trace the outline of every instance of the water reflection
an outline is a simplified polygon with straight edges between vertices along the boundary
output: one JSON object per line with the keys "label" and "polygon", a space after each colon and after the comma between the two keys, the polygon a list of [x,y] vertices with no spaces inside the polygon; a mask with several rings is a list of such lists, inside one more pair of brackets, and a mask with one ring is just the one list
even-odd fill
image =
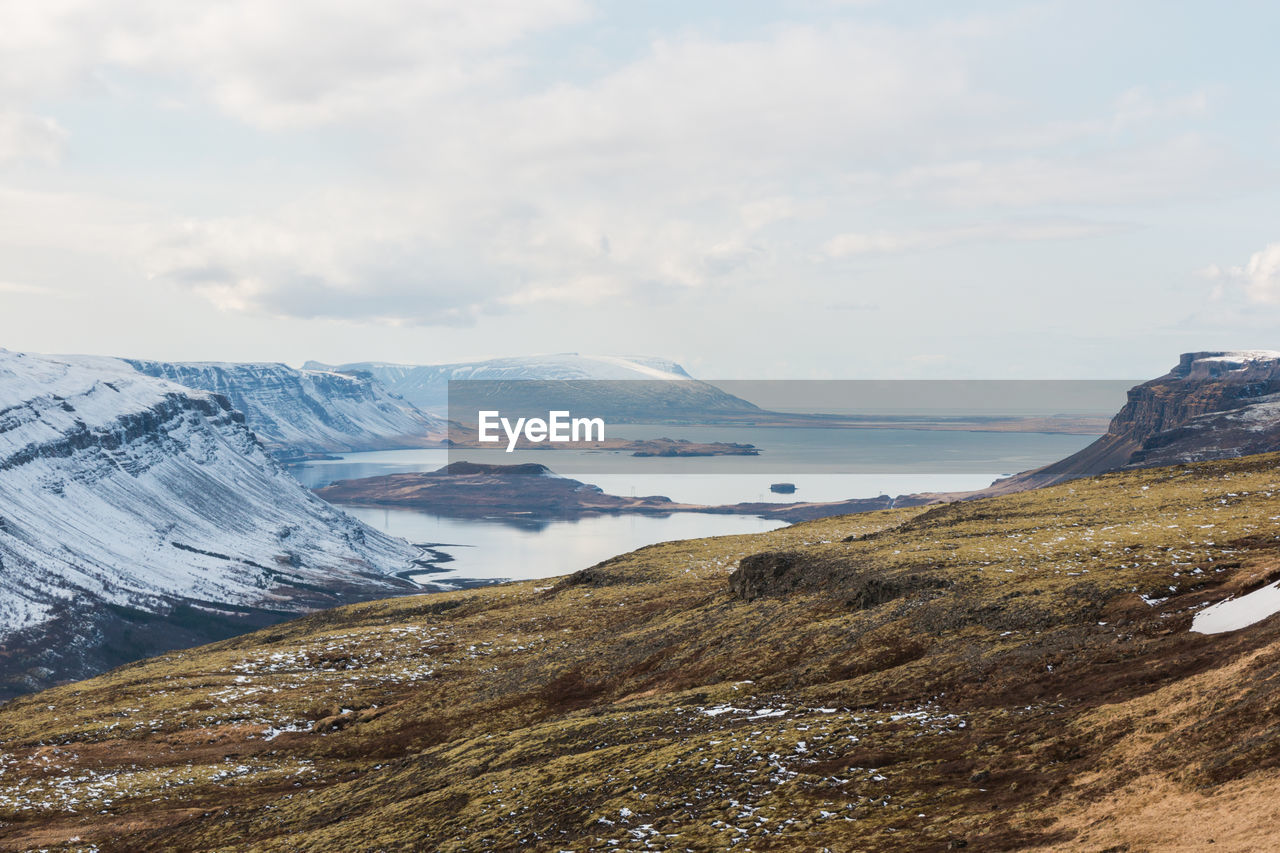
{"label": "water reflection", "polygon": [[[1057,461],[1087,445],[1095,436],[886,430],[813,430],[805,431],[687,428],[669,427],[629,428],[632,438],[666,436],[696,440],[739,441],[758,445],[770,458],[770,469],[753,473],[743,464],[762,457],[717,457],[680,460],[675,469],[655,465],[659,460],[630,458],[615,454],[606,470],[588,452],[560,450],[519,452],[487,462],[541,462],[559,473],[582,471],[571,475],[620,496],[662,495],[682,503],[716,505],[749,502],[822,502],[922,492],[954,492],[982,488],[998,477]],[[667,516],[627,515],[558,520],[516,515],[499,518],[451,518],[408,510],[343,507],[350,513],[379,529],[432,549],[415,574],[441,588],[478,581],[551,577],[575,571],[620,553],[660,541],[771,530],[784,523],[743,516],[678,513]],[[448,450],[391,451],[350,454],[338,459],[312,462],[290,469],[303,484],[313,489],[340,480],[438,469],[450,461]],[[877,463],[871,472],[834,474],[822,464],[837,445]],[[774,494],[768,487],[779,480],[796,484],[795,494]],[[780,459],[794,463],[785,475],[778,473]]]}
{"label": "water reflection", "polygon": [[761,532],[782,527],[785,523],[746,516],[721,516],[679,513],[664,517],[634,516],[601,516],[563,521],[528,521],[528,525],[512,525],[505,519],[456,519],[407,510],[354,507],[342,507],[345,511],[378,529],[443,554],[450,559],[433,560],[428,554],[418,578],[448,588],[464,579],[534,579],[566,574],[624,552],[663,541],[721,535]]}

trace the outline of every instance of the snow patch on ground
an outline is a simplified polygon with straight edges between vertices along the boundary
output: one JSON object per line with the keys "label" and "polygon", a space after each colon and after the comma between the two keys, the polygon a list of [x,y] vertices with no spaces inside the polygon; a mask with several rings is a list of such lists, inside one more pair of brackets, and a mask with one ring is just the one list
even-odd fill
{"label": "snow patch on ground", "polygon": [[1198,633],[1215,634],[1238,630],[1257,623],[1280,611],[1280,580],[1240,597],[1221,602],[1204,609],[1195,615],[1190,631]]}

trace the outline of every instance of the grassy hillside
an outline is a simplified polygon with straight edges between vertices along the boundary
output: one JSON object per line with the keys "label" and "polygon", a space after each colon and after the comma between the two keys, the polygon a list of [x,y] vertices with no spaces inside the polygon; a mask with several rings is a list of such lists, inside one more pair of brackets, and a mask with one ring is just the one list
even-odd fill
{"label": "grassy hillside", "polygon": [[1280,832],[1280,617],[1228,635],[1190,634],[1193,611],[1280,577],[1280,456],[1260,457],[1114,475],[984,501],[826,519],[768,533],[654,545],[560,579],[350,606],[13,701],[0,710],[0,849],[50,848],[270,850],[709,849],[774,850],[1107,849],[1264,850]]}

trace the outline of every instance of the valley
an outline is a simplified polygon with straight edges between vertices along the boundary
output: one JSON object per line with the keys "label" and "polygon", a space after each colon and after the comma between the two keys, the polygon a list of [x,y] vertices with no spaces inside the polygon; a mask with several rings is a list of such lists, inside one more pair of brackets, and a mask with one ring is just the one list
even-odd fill
{"label": "valley", "polygon": [[[11,698],[0,711],[0,850],[87,850],[490,849],[1141,849],[1179,844],[1251,851],[1280,829],[1250,806],[1280,786],[1274,680],[1280,677],[1280,534],[1280,455],[1250,451],[1272,449],[1274,353],[1189,354],[1170,375],[1137,387],[1102,439],[1067,459],[976,490],[839,500],[698,502],[614,494],[531,461],[499,466],[468,462],[315,482],[322,502],[286,472],[226,396],[144,375],[120,360],[2,354],[7,383],[0,489],[8,489],[0,540],[8,630],[0,656]],[[530,556],[518,546],[469,579],[449,566],[458,549],[431,518],[523,529],[636,514],[646,520],[733,516],[759,532],[653,543],[585,566],[560,544],[533,579],[499,584]],[[989,440],[1008,455],[1079,437],[987,431],[934,439],[946,431],[856,430],[881,461],[898,453],[930,468],[928,448],[990,466]],[[287,421],[311,377],[245,403],[265,434]],[[408,542],[377,530],[378,516],[416,517]],[[699,448],[697,439],[638,438],[652,448]],[[361,470],[340,457],[297,470]],[[734,459],[693,456],[680,465],[718,466]],[[590,451],[568,449],[553,457],[590,462]],[[357,410],[386,411],[376,390]],[[637,470],[664,460],[629,457],[612,450]],[[358,440],[395,433],[394,418]],[[792,463],[816,453],[807,434]],[[815,494],[799,463],[798,493]],[[201,376],[240,376],[223,365]]]}
{"label": "valley", "polygon": [[835,2],[610,3],[599,0],[179,3],[9,2],[0,42],[0,853],[1271,853],[1280,843],[1280,239],[1275,218],[1277,3]]}
{"label": "valley", "polygon": [[336,844],[403,849],[723,848],[864,850],[1139,848],[1177,843],[1257,850],[1278,828],[1246,804],[1278,785],[1273,669],[1280,664],[1280,621],[1270,618],[1244,630],[1208,635],[1189,631],[1196,612],[1280,576],[1280,541],[1269,518],[1280,514],[1279,457],[1274,455],[1110,474],[1005,497],[824,519],[761,534],[657,544],[560,578],[348,606],[203,648],[168,655],[0,707],[0,735],[6,744],[0,781],[0,847],[81,845],[102,849],[324,849]]}

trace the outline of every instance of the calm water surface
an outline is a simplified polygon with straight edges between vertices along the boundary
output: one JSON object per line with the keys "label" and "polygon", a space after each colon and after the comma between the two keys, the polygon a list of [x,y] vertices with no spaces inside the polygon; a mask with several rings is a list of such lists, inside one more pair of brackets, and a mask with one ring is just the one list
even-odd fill
{"label": "calm water surface", "polygon": [[461,580],[532,579],[566,574],[621,553],[658,542],[707,536],[761,532],[781,527],[784,523],[746,516],[711,516],[682,513],[663,518],[648,516],[598,516],[574,521],[524,522],[448,518],[412,511],[354,507],[343,507],[346,511],[376,528],[448,555],[453,560],[439,563],[436,570],[414,577],[420,582],[430,582],[447,588]]}
{"label": "calm water surface", "polygon": [[[625,426],[616,431],[628,438],[672,437],[701,441],[734,441],[754,444],[763,450],[762,457],[713,457],[675,460],[645,459],[614,453],[603,461],[599,452],[554,450],[482,455],[485,462],[538,462],[619,495],[663,495],[683,503],[726,504],[750,501],[827,501],[927,491],[961,491],[983,487],[996,478],[1056,461],[1086,446],[1095,436],[892,430],[790,430],[743,428]],[[753,517],[680,513],[669,516],[605,516],[571,520],[454,519],[415,511],[342,507],[375,528],[430,547],[444,561],[421,579],[445,585],[471,579],[532,579],[566,574],[620,553],[660,541],[765,531],[783,524]],[[311,462],[291,470],[303,484],[313,488],[339,480],[437,469],[451,461],[446,450],[412,450],[348,454],[337,460]],[[768,487],[775,482],[793,482],[798,488],[793,495],[772,494]],[[848,473],[832,473],[826,461],[837,456]]]}

